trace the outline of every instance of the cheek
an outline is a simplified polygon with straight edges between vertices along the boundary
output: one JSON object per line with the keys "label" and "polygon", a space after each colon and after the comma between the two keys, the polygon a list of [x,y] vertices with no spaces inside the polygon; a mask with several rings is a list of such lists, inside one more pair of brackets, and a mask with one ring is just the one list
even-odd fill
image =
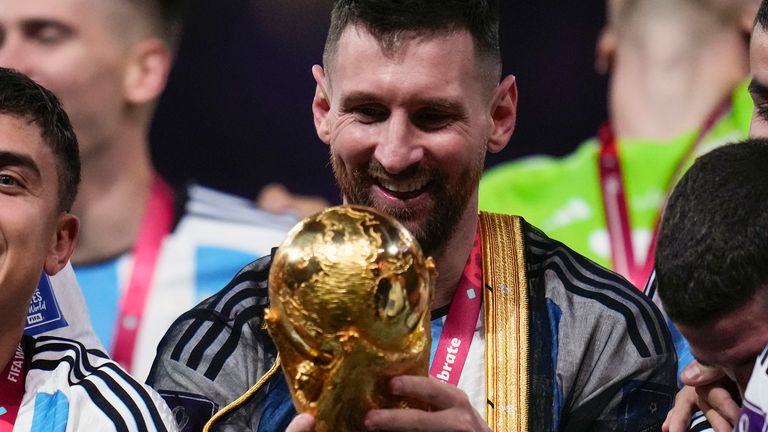
{"label": "cheek", "polygon": [[731,378],[736,381],[738,385],[741,392],[743,393],[748,383],[754,368],[754,362],[740,366],[734,369],[732,373],[733,375]]}
{"label": "cheek", "polygon": [[337,129],[332,137],[331,144],[331,150],[334,156],[341,159],[347,166],[355,166],[363,163],[367,163],[372,156],[375,146],[374,133],[370,129],[366,131],[367,128],[360,125],[351,125]]}
{"label": "cheek", "polygon": [[759,116],[756,112],[753,116],[750,126],[749,136],[753,138],[768,138],[768,120],[765,119]]}

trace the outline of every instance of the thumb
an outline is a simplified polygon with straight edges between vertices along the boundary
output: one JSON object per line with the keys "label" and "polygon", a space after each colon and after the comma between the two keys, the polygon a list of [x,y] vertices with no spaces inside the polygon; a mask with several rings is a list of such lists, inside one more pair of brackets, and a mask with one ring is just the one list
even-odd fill
{"label": "thumb", "polygon": [[707,366],[700,364],[698,361],[694,360],[685,368],[681,374],[681,381],[686,385],[695,387],[710,384],[724,376],[723,372],[719,369],[715,367]]}

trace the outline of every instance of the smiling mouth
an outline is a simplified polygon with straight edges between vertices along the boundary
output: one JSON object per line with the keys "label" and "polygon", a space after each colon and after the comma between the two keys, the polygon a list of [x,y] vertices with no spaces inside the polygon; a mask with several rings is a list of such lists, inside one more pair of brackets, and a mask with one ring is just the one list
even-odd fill
{"label": "smiling mouth", "polygon": [[373,177],[377,186],[378,186],[388,194],[400,199],[407,199],[416,197],[423,193],[427,188],[431,181],[427,176],[421,176],[399,181],[378,177]]}

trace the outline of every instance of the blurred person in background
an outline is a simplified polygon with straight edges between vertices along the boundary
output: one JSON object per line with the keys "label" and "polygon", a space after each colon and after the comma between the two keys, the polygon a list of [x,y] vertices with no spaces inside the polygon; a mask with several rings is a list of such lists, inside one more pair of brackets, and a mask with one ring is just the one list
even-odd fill
{"label": "blurred person in background", "polygon": [[117,361],[141,378],[145,377],[162,333],[178,315],[227,282],[236,269],[267,252],[296,221],[292,216],[275,216],[256,209],[245,200],[200,187],[172,190],[153,168],[149,153],[148,130],[157,99],[165,87],[180,29],[184,2],[180,0],[0,0],[0,65],[16,68],[51,89],[61,100],[71,119],[80,142],[83,168],[81,192],[72,209],[81,221],[81,237],[72,259],[97,335]]}
{"label": "blurred person in background", "polygon": [[608,106],[610,118],[600,129],[598,136],[583,143],[570,155],[563,158],[531,157],[497,166],[486,173],[481,182],[480,206],[483,210],[520,214],[577,251],[625,276],[638,287],[643,287],[652,269],[653,245],[660,210],[672,186],[697,156],[723,144],[746,136],[752,109],[745,79],[748,74],[748,38],[758,0],[609,0],[607,4],[608,21],[598,42],[597,70],[610,73]]}

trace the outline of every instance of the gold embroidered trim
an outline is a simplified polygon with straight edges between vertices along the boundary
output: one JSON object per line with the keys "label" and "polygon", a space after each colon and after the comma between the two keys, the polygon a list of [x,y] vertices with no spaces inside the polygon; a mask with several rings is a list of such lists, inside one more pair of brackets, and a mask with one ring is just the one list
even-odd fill
{"label": "gold embroidered trim", "polygon": [[507,431],[522,432],[528,430],[529,418],[529,327],[528,292],[522,222],[519,217],[480,212],[483,259],[483,293],[486,343],[486,392],[488,400],[486,408],[486,421],[493,431]]}
{"label": "gold embroidered trim", "polygon": [[229,413],[237,409],[248,401],[252,397],[253,397],[264,384],[268,380],[275,374],[280,366],[280,358],[278,354],[276,358],[275,362],[265,375],[261,377],[255,385],[250,388],[247,392],[231,403],[217,412],[206,424],[204,427],[203,432],[210,432],[215,424],[217,422]]}

